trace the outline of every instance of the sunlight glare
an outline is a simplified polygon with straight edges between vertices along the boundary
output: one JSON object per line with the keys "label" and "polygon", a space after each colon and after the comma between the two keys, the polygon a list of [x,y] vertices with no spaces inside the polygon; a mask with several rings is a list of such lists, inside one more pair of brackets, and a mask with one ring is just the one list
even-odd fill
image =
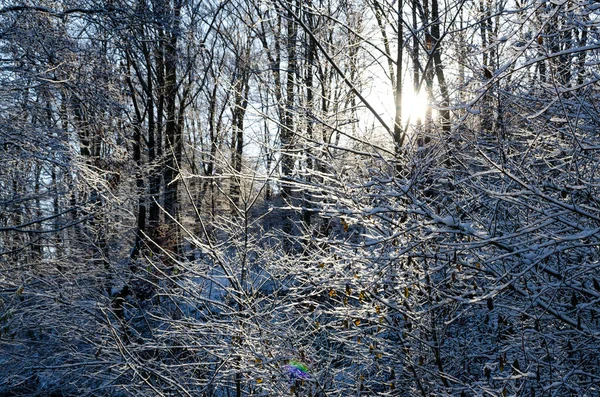
{"label": "sunlight glare", "polygon": [[426,114],[428,106],[428,101],[426,93],[422,91],[416,94],[413,90],[403,93],[402,105],[403,115],[402,115],[405,122],[409,121],[410,117],[410,124],[414,124],[425,119]]}

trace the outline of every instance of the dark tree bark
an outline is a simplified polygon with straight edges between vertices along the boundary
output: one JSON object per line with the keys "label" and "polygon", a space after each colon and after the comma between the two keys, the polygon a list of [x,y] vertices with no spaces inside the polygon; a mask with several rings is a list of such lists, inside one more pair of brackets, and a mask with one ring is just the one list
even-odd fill
{"label": "dark tree bark", "polygon": [[[247,108],[250,85],[249,83],[250,75],[250,55],[251,43],[247,43],[243,54],[238,55],[235,66],[233,87],[234,91],[234,100],[232,108],[232,135],[231,148],[232,152],[231,163],[234,173],[231,183],[230,190],[231,197],[235,205],[239,205],[240,201],[242,175],[242,160],[244,144],[244,120]],[[234,213],[237,211],[234,207]]]}
{"label": "dark tree bark", "polygon": [[299,17],[294,14],[300,11],[300,5],[299,0],[293,1],[289,0],[287,16],[287,39],[286,43],[287,55],[286,87],[285,108],[283,123],[280,136],[282,152],[282,176],[284,180],[282,187],[282,195],[287,198],[291,196],[292,189],[292,185],[289,183],[293,173],[295,160],[292,154],[294,147],[294,140],[295,128],[294,117],[296,110],[295,91],[297,68],[297,40],[298,28],[296,20]]}

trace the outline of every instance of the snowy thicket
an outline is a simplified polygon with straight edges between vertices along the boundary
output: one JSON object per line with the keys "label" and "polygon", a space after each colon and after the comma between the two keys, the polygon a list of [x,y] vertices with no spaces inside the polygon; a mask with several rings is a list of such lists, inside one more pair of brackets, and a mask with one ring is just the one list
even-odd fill
{"label": "snowy thicket", "polygon": [[[545,1],[303,1],[85,0],[24,2],[0,1],[0,395],[127,396],[600,396],[600,156],[600,73],[600,9],[595,2],[583,0]],[[413,90],[426,93],[428,107],[412,113]]]}

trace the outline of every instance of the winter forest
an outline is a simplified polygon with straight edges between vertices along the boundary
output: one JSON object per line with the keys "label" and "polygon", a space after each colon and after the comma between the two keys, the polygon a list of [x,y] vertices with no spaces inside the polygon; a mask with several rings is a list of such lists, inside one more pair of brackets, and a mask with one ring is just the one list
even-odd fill
{"label": "winter forest", "polygon": [[390,396],[529,397],[600,396],[600,2],[585,0],[0,0],[0,396],[295,396]]}

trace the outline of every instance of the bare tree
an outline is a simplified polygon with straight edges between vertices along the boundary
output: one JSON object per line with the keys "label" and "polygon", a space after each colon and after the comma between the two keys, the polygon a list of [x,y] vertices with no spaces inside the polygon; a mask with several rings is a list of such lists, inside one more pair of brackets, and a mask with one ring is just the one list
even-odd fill
{"label": "bare tree", "polygon": [[[414,395],[424,396],[595,395],[598,389],[599,207],[597,198],[598,104],[598,9],[593,3],[514,1],[443,2],[321,1],[208,2],[159,0],[28,4],[5,2],[0,9],[0,156],[9,167],[0,168],[0,394],[241,396]],[[404,92],[424,86],[429,93],[431,121],[410,125]]]}

